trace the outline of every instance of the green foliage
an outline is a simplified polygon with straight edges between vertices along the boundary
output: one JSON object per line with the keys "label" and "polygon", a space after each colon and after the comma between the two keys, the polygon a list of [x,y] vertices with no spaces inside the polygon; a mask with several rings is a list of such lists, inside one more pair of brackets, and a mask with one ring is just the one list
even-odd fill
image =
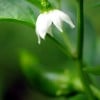
{"label": "green foliage", "polygon": [[85,68],[84,70],[94,75],[100,75],[100,66],[97,66],[93,67]]}
{"label": "green foliage", "polygon": [[99,1],[94,4],[92,5],[95,7],[100,7],[100,1]]}
{"label": "green foliage", "polygon": [[[35,57],[36,56],[34,56],[26,51],[25,50],[21,50],[20,54],[19,54],[21,66],[22,71],[27,78],[29,82],[29,84],[30,82],[33,88],[35,84],[35,88],[36,86],[41,92],[47,94],[45,95],[56,96],[69,95],[70,93],[80,91],[80,89],[81,83],[79,78],[77,78],[78,75],[76,71],[75,73],[75,69],[74,71],[72,67],[74,65],[72,64],[72,66],[70,66],[71,64],[67,64],[67,68],[66,68],[62,66],[62,68],[51,71],[50,72],[47,68],[47,70],[43,68],[43,65],[39,65],[39,61],[37,64],[37,61]],[[72,74],[69,73],[73,73],[74,74],[74,78]]]}
{"label": "green foliage", "polygon": [[[77,12],[78,9],[76,9],[78,5],[77,4],[75,0],[48,0],[54,8],[58,8],[64,11],[65,12],[67,12],[73,21],[76,27],[72,30],[69,26],[64,23],[63,26],[64,31],[65,32],[61,33],[55,29],[54,25],[52,28],[53,36],[55,37],[47,36],[46,41],[42,41],[41,45],[37,45],[37,41],[34,28],[37,15],[39,14],[39,10],[41,10],[41,5],[40,0],[0,0],[0,57],[0,64],[2,65],[0,68],[0,100],[1,100],[4,93],[12,84],[18,76],[24,75],[29,84],[32,88],[29,92],[34,90],[34,88],[48,96],[54,97],[58,97],[59,98],[54,100],[66,100],[66,96],[69,100],[89,100],[87,99],[88,95],[90,97],[92,92],[93,97],[100,98],[99,93],[100,95],[100,91],[94,86],[93,85],[92,81],[94,81],[91,75],[92,73],[95,77],[95,81],[96,79],[96,75],[100,75],[100,66],[95,67],[95,65],[100,65],[100,42],[99,33],[97,36],[96,32],[100,33],[99,32],[98,24],[99,22],[98,20],[99,16],[91,16],[92,14],[94,15],[94,13],[90,14],[90,12],[94,11],[94,12],[99,8],[100,4],[100,2],[93,4],[95,7],[90,9],[88,3],[90,6],[93,2],[93,0],[90,1],[85,1],[84,18],[84,36],[80,40],[84,38],[84,40],[82,44],[84,44],[83,51],[83,60],[78,58],[77,52],[77,48],[78,32],[77,34],[78,27]],[[57,50],[57,45],[61,50],[65,53],[62,53],[58,48]],[[94,67],[87,67],[87,65],[94,65]],[[16,22],[25,23],[23,24],[19,24]],[[99,80],[98,78],[98,82],[94,82],[99,84]],[[31,28],[27,26],[28,25],[32,26],[31,27]],[[83,71],[83,74],[80,73],[80,69],[82,73]],[[98,15],[99,9],[97,13],[96,15]],[[13,23],[9,23],[13,21],[15,22]],[[74,94],[76,96],[73,96],[73,92]],[[6,80],[9,79],[9,81]],[[61,99],[60,98],[61,95]]]}
{"label": "green foliage", "polygon": [[30,3],[25,0],[0,0],[0,20],[10,20],[19,21],[33,25],[34,25],[35,22],[34,17],[34,6]]}
{"label": "green foliage", "polygon": [[34,5],[40,8],[41,8],[40,0],[26,0],[32,3]]}

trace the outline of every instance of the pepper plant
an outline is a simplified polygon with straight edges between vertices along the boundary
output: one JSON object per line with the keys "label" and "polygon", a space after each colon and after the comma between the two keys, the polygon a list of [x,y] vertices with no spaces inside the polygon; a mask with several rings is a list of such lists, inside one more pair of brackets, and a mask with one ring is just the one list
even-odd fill
{"label": "pepper plant", "polygon": [[[54,42],[57,46],[58,48],[55,49],[60,49],[63,53],[66,59],[65,65],[64,63],[62,66],[58,60],[58,65],[60,65],[60,68],[55,66],[54,71],[41,67],[46,65],[41,64],[38,60],[37,61],[34,55],[25,50],[20,50],[19,57],[20,67],[22,72],[26,78],[31,87],[35,88],[43,94],[50,97],[54,97],[58,99],[57,100],[61,99],[62,100],[80,100],[84,99],[89,100],[99,100],[100,98],[100,92],[99,88],[94,79],[92,76],[99,75],[100,75],[100,65],[95,63],[95,58],[96,52],[95,50],[90,48],[94,45],[94,41],[92,40],[90,41],[88,37],[90,37],[94,36],[93,38],[95,38],[96,33],[90,33],[94,28],[92,27],[89,32],[85,32],[87,28],[91,26],[89,23],[89,19],[86,15],[85,10],[85,0],[0,0],[0,22],[4,21],[24,24],[30,27],[34,30],[35,37],[37,38],[37,42],[36,44],[38,47],[42,45],[43,45],[44,42],[48,42],[47,40],[48,38]],[[95,9],[95,7],[99,8],[100,7],[100,3],[98,1],[97,3],[92,5],[91,7]],[[41,56],[45,56],[43,55],[46,54],[45,50],[42,54]],[[0,91],[3,89],[0,86]],[[81,95],[78,98],[77,95]],[[0,96],[2,93],[0,92]],[[52,47],[52,45],[49,46]],[[98,50],[100,53],[99,49]],[[50,66],[52,65],[51,63]]]}

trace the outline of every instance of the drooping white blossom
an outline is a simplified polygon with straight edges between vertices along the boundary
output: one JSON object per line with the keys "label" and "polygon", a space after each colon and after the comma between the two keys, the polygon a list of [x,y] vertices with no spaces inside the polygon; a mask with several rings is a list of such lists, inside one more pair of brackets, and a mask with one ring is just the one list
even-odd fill
{"label": "drooping white blossom", "polygon": [[74,28],[75,26],[72,21],[68,14],[66,14],[63,12],[59,10],[55,9],[53,10],[49,10],[51,11],[41,13],[38,17],[36,23],[36,33],[38,37],[38,42],[40,45],[40,41],[41,37],[43,39],[45,39],[46,34],[49,33],[47,34],[52,34],[51,27],[52,24],[54,24],[59,31],[62,32],[63,32],[62,25],[63,22],[65,22],[70,25],[71,28]]}

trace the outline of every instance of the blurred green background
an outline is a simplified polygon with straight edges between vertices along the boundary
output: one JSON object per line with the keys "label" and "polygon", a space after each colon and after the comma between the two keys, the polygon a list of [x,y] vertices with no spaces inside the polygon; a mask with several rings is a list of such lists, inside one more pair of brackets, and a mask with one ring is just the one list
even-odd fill
{"label": "blurred green background", "polygon": [[[18,21],[17,23],[13,22],[1,21],[0,24],[0,100],[68,100],[63,97],[58,97],[58,98],[46,96],[46,95],[34,88],[32,88],[24,74],[22,70],[22,65],[20,61],[20,56],[24,51],[29,53],[30,55],[34,57],[34,63],[40,62],[39,63],[40,69],[45,69],[51,71],[55,71],[60,70],[61,65],[62,66],[66,66],[63,64],[66,64],[68,58],[65,55],[59,48],[57,44],[49,37],[47,36],[46,40],[42,41],[40,45],[38,45],[37,40],[36,34],[34,28],[28,26],[20,23]],[[84,58],[86,63],[96,65],[100,65],[100,17],[100,5],[98,6],[96,2],[100,2],[100,0],[84,0],[85,2],[85,7],[84,12],[86,16],[85,25],[85,35],[86,39],[84,50]],[[69,15],[71,15],[76,21],[76,5],[75,1],[71,0],[62,0],[62,9],[67,10],[69,8],[65,6],[69,4],[66,3],[68,2],[73,9],[69,10],[73,13]],[[82,100],[86,99],[84,95],[80,94],[75,96],[68,99],[69,100]],[[95,77],[93,76],[96,85],[97,84],[100,88],[99,83],[100,77]],[[75,38],[71,34],[72,39]]]}

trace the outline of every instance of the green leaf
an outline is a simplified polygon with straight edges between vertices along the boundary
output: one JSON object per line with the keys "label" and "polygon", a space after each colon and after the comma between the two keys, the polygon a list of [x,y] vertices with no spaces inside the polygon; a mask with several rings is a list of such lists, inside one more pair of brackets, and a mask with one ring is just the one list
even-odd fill
{"label": "green leaf", "polygon": [[95,75],[100,75],[100,66],[96,66],[98,67],[94,67],[88,68],[90,67],[83,69],[86,71]]}
{"label": "green leaf", "polygon": [[26,0],[32,3],[38,7],[40,8],[41,6],[40,0]]}
{"label": "green leaf", "polygon": [[58,96],[64,95],[68,95],[74,90],[70,82],[69,81],[69,76],[66,77],[66,74],[62,72],[52,72],[42,71],[44,72],[40,73],[40,76],[39,74],[35,80],[36,87],[37,85],[39,89],[40,87],[40,91],[41,91],[48,95],[55,96],[55,97]]}
{"label": "green leaf", "polygon": [[34,6],[32,4],[25,0],[0,0],[0,21],[3,20],[11,20],[18,21],[26,23],[33,25],[34,25],[35,22],[34,17]]}
{"label": "green leaf", "polygon": [[[79,78],[77,78],[77,73],[74,73],[76,71],[74,70],[73,70],[71,66],[70,67],[68,63],[66,70],[64,65],[63,67],[62,65],[62,68],[58,68],[57,70],[55,70],[52,71],[45,68],[45,70],[42,65],[41,66],[37,60],[36,60],[35,56],[30,53],[26,52],[28,51],[22,50],[20,53],[20,62],[22,71],[26,78],[33,88],[35,87],[37,89],[41,92],[45,94],[46,95],[57,97],[57,96],[66,95],[66,96],[69,95],[74,92],[75,93],[77,93],[77,91],[79,88],[81,83],[80,82]],[[75,76],[74,78],[72,74],[70,74],[71,72],[75,74],[73,75]],[[59,72],[58,70],[59,69]]]}
{"label": "green leaf", "polygon": [[98,2],[97,2],[94,4],[92,5],[95,7],[100,7],[100,1]]}
{"label": "green leaf", "polygon": [[25,50],[20,50],[19,54],[20,52],[19,58],[20,56],[20,60],[21,68],[24,74],[27,74],[27,76],[29,79],[31,75],[32,80],[33,79],[37,72],[37,69],[39,72],[37,65],[38,67],[38,61],[36,57],[34,56],[36,55],[31,55],[31,53],[29,53]]}
{"label": "green leaf", "polygon": [[95,58],[94,57],[96,49],[96,44],[95,46],[96,40],[96,33],[95,35],[96,32],[91,22],[88,17],[85,17],[85,25],[84,29],[85,27],[84,32],[85,30],[84,34],[85,32],[84,37],[84,44],[83,57],[85,63],[92,64],[93,63]]}
{"label": "green leaf", "polygon": [[100,65],[100,36],[98,35],[97,34],[96,43],[96,49],[95,60],[95,64]]}
{"label": "green leaf", "polygon": [[86,97],[86,95],[79,93],[79,94],[75,96],[70,98],[69,100],[88,100]]}

